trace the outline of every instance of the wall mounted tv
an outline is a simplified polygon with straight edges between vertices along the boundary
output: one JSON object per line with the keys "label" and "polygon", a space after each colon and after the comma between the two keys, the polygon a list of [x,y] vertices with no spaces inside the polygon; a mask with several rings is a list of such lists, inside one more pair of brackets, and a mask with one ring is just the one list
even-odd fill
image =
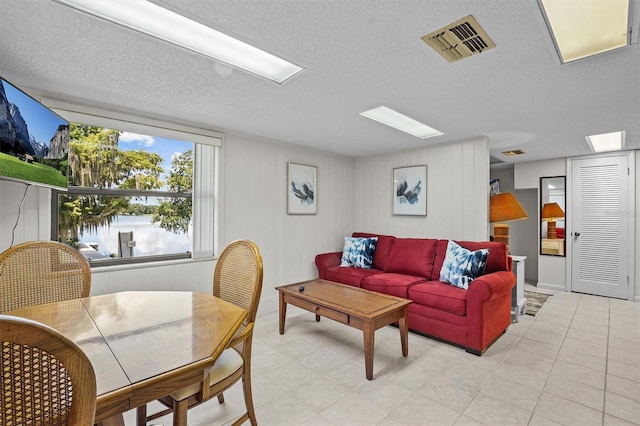
{"label": "wall mounted tv", "polygon": [[68,155],[69,149],[69,123],[49,109],[0,77],[0,179],[10,180],[59,189],[66,189],[67,185]]}

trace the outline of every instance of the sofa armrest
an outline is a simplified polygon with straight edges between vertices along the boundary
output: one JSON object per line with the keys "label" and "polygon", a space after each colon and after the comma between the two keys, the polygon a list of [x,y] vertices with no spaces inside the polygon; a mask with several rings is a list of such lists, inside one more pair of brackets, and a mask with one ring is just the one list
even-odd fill
{"label": "sofa armrest", "polygon": [[325,279],[326,270],[331,267],[339,266],[341,261],[342,252],[330,252],[316,255],[315,262],[318,272],[319,279]]}
{"label": "sofa armrest", "polygon": [[488,299],[498,297],[506,293],[510,293],[516,282],[516,278],[514,273],[509,271],[499,271],[483,275],[473,280],[469,287],[468,302],[473,299],[476,299],[480,302],[484,302]]}
{"label": "sofa armrest", "polygon": [[511,312],[512,290],[516,282],[516,276],[510,271],[497,271],[477,278],[470,284],[467,297],[467,310],[468,324],[467,331],[468,349],[480,353],[485,349],[506,330],[511,321]]}

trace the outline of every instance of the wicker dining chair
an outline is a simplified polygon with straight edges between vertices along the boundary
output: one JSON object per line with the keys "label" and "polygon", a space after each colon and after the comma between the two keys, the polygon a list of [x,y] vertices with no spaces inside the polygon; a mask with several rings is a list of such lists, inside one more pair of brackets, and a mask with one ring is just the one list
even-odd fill
{"label": "wicker dining chair", "polygon": [[52,425],[88,426],[94,424],[96,404],[96,382],[95,373],[90,361],[84,352],[73,342],[49,326],[28,319],[0,314],[0,339],[2,346],[2,368],[0,424],[4,426],[23,425]]}
{"label": "wicker dining chair", "polygon": [[215,268],[213,283],[213,295],[230,302],[248,311],[247,317],[234,336],[228,346],[219,357],[203,382],[184,388],[158,400],[168,409],[147,417],[146,405],[137,408],[137,425],[145,425],[149,421],[173,412],[173,425],[186,425],[187,410],[216,396],[220,404],[224,403],[223,392],[242,379],[246,411],[234,424],[239,425],[249,419],[252,425],[257,425],[251,389],[251,357],[253,330],[262,288],[263,272],[262,258],[258,248],[252,241],[240,240],[231,243],[222,251]]}
{"label": "wicker dining chair", "polygon": [[0,253],[0,313],[5,313],[12,310],[27,306],[89,296],[91,283],[91,272],[89,263],[80,252],[64,244],[53,241],[36,241],[19,244]]}

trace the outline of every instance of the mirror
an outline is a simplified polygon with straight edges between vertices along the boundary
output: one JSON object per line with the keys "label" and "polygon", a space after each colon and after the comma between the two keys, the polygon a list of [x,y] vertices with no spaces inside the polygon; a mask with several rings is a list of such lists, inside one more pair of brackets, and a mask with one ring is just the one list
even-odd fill
{"label": "mirror", "polygon": [[540,255],[565,256],[565,223],[566,209],[565,184],[566,176],[557,176],[553,177],[540,177]]}

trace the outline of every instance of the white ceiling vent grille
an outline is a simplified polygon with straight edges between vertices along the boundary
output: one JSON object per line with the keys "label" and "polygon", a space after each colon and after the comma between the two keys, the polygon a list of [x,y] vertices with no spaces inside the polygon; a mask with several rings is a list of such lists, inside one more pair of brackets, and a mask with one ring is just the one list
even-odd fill
{"label": "white ceiling vent grille", "polygon": [[453,62],[476,54],[488,49],[495,47],[495,44],[481,27],[473,16],[470,15],[420,38],[435,50],[449,62]]}

